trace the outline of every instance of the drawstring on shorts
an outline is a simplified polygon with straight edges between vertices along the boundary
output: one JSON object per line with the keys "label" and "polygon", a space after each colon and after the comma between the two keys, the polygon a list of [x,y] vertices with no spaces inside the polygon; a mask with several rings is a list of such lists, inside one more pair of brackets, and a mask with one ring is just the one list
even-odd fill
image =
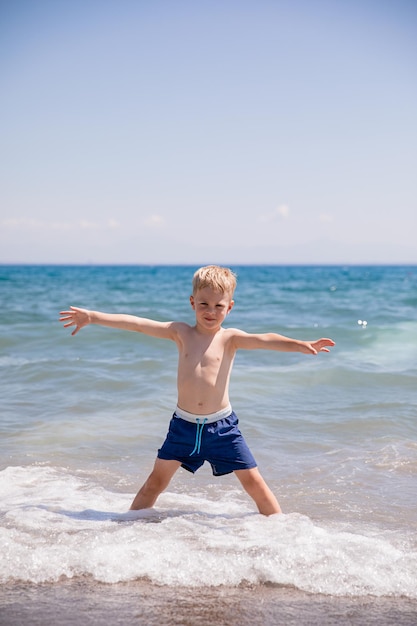
{"label": "drawstring on shorts", "polygon": [[190,454],[189,456],[191,456],[197,452],[198,455],[200,453],[201,441],[203,429],[207,421],[207,418],[204,418],[202,422],[200,424],[200,419],[196,417],[196,434],[195,445],[193,450]]}

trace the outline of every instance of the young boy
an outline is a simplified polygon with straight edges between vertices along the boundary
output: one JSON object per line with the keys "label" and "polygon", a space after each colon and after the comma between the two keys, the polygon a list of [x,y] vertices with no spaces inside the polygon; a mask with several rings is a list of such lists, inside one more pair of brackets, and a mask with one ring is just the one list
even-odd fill
{"label": "young boy", "polygon": [[161,493],[165,490],[174,474],[180,466],[194,473],[206,460],[211,463],[213,475],[219,476],[234,472],[244,488],[255,502],[260,513],[269,515],[281,512],[278,501],[260,474],[255,460],[238,428],[238,420],[230,405],[228,392],[230,375],[236,351],[240,349],[252,350],[261,349],[312,354],[329,351],[328,347],[336,345],[331,339],[323,338],[313,342],[295,340],[273,333],[252,334],[233,328],[223,328],[222,324],[234,305],[233,296],[236,285],[236,276],[230,269],[212,265],[198,269],[193,278],[193,291],[189,301],[195,313],[195,325],[172,321],[164,322],[122,314],[110,314],[73,307],[61,313],[60,321],[67,327],[75,326],[72,336],[89,323],[138,332],[155,337],[175,341],[179,354],[177,382],[178,392],[177,407],[172,417],[166,439],[158,453],[153,470],[133,501],[130,509],[135,510],[152,507]]}

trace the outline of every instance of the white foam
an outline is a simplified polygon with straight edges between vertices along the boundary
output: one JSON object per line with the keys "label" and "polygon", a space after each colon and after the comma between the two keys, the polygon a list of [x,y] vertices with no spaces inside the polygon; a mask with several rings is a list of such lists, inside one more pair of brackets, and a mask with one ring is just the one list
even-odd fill
{"label": "white foam", "polygon": [[416,598],[417,552],[396,535],[395,540],[382,532],[359,532],[352,523],[348,532],[340,526],[324,527],[299,514],[264,517],[254,513],[249,502],[243,504],[237,491],[224,489],[215,502],[205,493],[191,496],[169,492],[162,495],[155,510],[126,512],[133,494],[112,493],[90,478],[70,474],[65,469],[33,467],[9,467],[0,473],[0,493],[2,510],[0,520],[0,581],[20,580],[38,583],[86,575],[107,583],[127,581],[145,577],[156,584],[195,586],[238,585],[244,581],[256,584],[268,582],[280,585],[292,585],[308,592],[338,595],[401,595]]}

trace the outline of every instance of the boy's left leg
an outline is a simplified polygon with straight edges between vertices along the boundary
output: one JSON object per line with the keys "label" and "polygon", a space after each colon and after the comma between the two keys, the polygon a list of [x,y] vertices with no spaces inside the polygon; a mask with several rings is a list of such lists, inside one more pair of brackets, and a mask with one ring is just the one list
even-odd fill
{"label": "boy's left leg", "polygon": [[252,497],[256,504],[260,513],[268,516],[274,514],[282,512],[279,504],[276,498],[262,477],[257,467],[250,469],[235,470],[234,472],[237,477],[248,494]]}

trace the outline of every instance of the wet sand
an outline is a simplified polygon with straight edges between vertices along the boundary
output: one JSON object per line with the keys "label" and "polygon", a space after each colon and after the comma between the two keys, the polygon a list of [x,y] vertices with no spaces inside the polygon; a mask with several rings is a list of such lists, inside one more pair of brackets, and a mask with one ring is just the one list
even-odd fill
{"label": "wet sand", "polygon": [[0,626],[46,626],[58,624],[62,626],[99,626],[104,625],[169,626],[274,626],[281,624],[288,626],[306,624],[313,626],[326,626],[334,624],[387,625],[414,626],[417,622],[417,601],[405,598],[339,597],[305,593],[295,589],[272,586],[257,586],[194,588],[177,588],[152,585],[143,581],[109,585],[96,583],[87,578],[40,585],[12,583],[3,585],[0,590]]}

